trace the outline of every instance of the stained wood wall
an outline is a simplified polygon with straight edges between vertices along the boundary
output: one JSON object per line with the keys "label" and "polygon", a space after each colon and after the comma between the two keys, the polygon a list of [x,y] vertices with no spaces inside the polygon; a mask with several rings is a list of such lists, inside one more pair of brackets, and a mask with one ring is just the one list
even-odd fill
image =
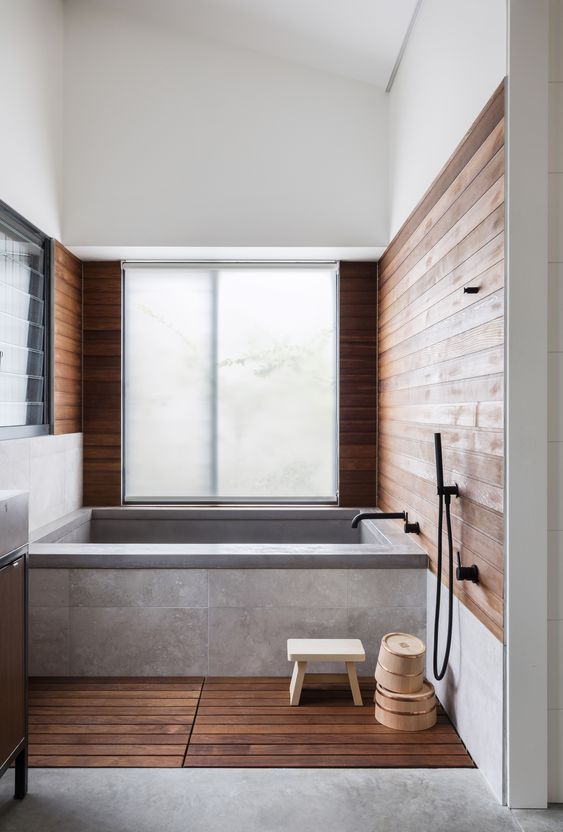
{"label": "stained wood wall", "polygon": [[339,443],[340,447],[339,502],[341,506],[369,507],[376,505],[377,426],[377,264],[368,262],[340,262],[340,344]]}
{"label": "stained wood wall", "polygon": [[83,324],[84,354],[83,358],[84,432],[84,457],[83,484],[84,504],[90,506],[112,506],[121,504],[121,264],[117,261],[113,262],[84,262],[83,267],[83,297],[84,301]]}
{"label": "stained wood wall", "polygon": [[54,359],[53,363],[54,379],[53,428],[55,434],[73,433],[82,431],[82,263],[61,244],[55,241],[54,248],[54,289],[53,293],[54,343]]}
{"label": "stained wood wall", "polygon": [[[421,525],[421,543],[429,552],[432,570],[436,572],[437,509],[433,433],[442,432],[446,481],[459,483],[462,498],[452,501],[454,541],[465,563],[479,565],[480,585],[455,583],[457,597],[500,639],[503,634],[503,491],[504,241],[504,85],[500,86],[410,217],[393,240],[379,263],[379,452],[378,503],[383,510],[407,510]],[[479,286],[479,294],[464,294],[464,286]]]}

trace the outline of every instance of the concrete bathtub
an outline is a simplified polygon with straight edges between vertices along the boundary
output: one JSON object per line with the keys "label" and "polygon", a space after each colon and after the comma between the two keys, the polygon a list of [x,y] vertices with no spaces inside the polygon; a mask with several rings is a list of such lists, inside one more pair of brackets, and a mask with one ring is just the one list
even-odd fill
{"label": "concrete bathtub", "polygon": [[82,509],[43,529],[30,548],[30,672],[34,675],[148,676],[169,675],[287,675],[286,639],[292,637],[352,636],[362,638],[368,658],[360,673],[373,674],[381,635],[392,630],[406,630],[425,638],[427,556],[411,536],[391,521],[363,521],[357,531],[350,528],[356,509],[314,508],[142,508]]}

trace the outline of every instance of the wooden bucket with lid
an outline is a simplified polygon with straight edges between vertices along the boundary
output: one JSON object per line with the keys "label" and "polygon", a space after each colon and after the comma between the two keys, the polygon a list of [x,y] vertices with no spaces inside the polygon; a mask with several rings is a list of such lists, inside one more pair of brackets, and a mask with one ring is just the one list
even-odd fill
{"label": "wooden bucket with lid", "polygon": [[381,643],[375,675],[377,682],[388,690],[406,694],[420,691],[424,676],[425,646],[423,642],[415,636],[409,634],[393,632],[384,636]]}
{"label": "wooden bucket with lid", "polygon": [[410,676],[416,675],[424,672],[425,654],[425,646],[422,640],[413,635],[402,633],[394,632],[386,635],[382,638],[378,661],[380,665],[388,671],[395,674]]}

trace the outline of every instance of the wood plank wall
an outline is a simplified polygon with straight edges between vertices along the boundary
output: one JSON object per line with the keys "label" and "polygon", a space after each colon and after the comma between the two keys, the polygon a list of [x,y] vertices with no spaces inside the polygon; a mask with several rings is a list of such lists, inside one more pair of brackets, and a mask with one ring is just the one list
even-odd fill
{"label": "wood plank wall", "polygon": [[84,442],[83,501],[86,506],[113,506],[121,504],[121,263],[117,261],[107,262],[87,262],[83,264],[84,296],[83,331],[84,355],[83,359],[84,431]]}
{"label": "wood plank wall", "polygon": [[[442,171],[389,246],[379,264],[379,452],[378,503],[383,510],[408,510],[411,518],[421,523],[421,543],[430,554],[432,571],[436,571],[437,507],[433,437],[435,430],[442,433],[446,482],[458,482],[462,498],[452,501],[454,541],[465,563],[479,565],[480,585],[455,583],[457,597],[501,640],[503,635],[503,468],[504,266],[504,87],[502,83]],[[479,294],[464,294],[464,286],[479,286]]]}
{"label": "wood plank wall", "polygon": [[370,507],[376,505],[377,431],[377,262],[344,262],[340,262],[340,332],[339,347],[340,351],[339,438],[340,453],[339,474],[339,505],[344,506]]}
{"label": "wood plank wall", "polygon": [[82,431],[82,262],[55,240],[54,247],[54,289],[53,293],[54,349],[53,371],[54,375],[53,427],[54,434],[64,434]]}

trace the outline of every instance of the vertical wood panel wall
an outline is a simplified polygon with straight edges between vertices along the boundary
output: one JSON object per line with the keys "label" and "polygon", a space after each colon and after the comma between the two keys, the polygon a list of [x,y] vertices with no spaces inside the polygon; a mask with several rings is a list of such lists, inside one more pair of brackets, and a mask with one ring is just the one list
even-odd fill
{"label": "vertical wood panel wall", "polygon": [[83,321],[84,355],[83,361],[84,429],[84,478],[83,482],[84,504],[90,506],[113,506],[121,504],[121,262],[84,262],[83,267],[84,306]]}
{"label": "vertical wood panel wall", "polygon": [[339,477],[339,505],[367,507],[376,505],[377,427],[377,262],[340,262],[340,341],[339,444],[340,448]]}
{"label": "vertical wood panel wall", "polygon": [[82,263],[61,244],[55,241],[54,248],[54,285],[53,289],[54,355],[53,367],[54,375],[53,428],[55,434],[82,432]]}
{"label": "vertical wood panel wall", "polygon": [[[385,252],[379,264],[378,360],[379,364],[379,446],[378,503],[383,510],[408,510],[412,519],[421,523],[421,543],[430,554],[432,571],[436,572],[437,509],[433,433],[442,432],[446,481],[459,483],[461,498],[452,502],[454,542],[465,563],[479,565],[480,585],[455,583],[457,597],[500,639],[503,633],[503,505],[504,275],[504,85],[500,86],[446,165]],[[466,286],[479,286],[479,294],[464,294]]]}

